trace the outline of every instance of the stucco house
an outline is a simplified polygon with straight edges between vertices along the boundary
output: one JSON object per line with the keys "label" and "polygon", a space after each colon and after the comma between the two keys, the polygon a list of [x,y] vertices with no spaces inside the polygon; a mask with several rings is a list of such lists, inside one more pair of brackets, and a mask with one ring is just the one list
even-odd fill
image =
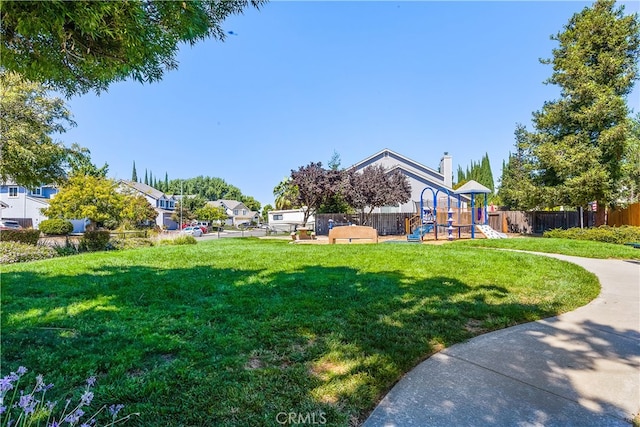
{"label": "stucco house", "polygon": [[[437,199],[438,206],[447,206],[447,190],[451,195],[451,206],[457,206],[457,196],[453,196],[453,171],[452,158],[446,151],[440,160],[438,171],[388,149],[383,149],[348,168],[360,171],[371,165],[381,165],[389,172],[397,170],[406,176],[411,186],[411,199],[406,203],[395,206],[387,206],[374,209],[373,213],[417,213],[422,194],[425,204],[430,206],[434,203],[431,191],[423,192],[427,186],[435,191],[440,190]],[[469,199],[463,196],[463,202]]]}
{"label": "stucco house", "polygon": [[243,223],[255,223],[259,222],[259,213],[255,211],[251,211],[248,207],[241,202],[236,200],[218,199],[220,200],[206,202],[208,206],[224,208],[228,216],[226,224],[229,225],[237,226]]}
{"label": "stucco house", "polygon": [[44,185],[31,189],[16,184],[12,182],[3,182],[0,186],[0,200],[3,204],[0,211],[2,219],[10,219],[19,222],[23,227],[27,228],[31,227],[37,229],[41,221],[48,219],[40,210],[49,206],[49,200],[58,193],[58,188],[53,185]]}
{"label": "stucco house", "polygon": [[150,204],[157,211],[156,224],[160,227],[164,227],[169,230],[174,230],[178,228],[178,223],[170,218],[174,214],[176,205],[176,198],[172,195],[168,195],[146,184],[133,181],[124,180],[120,180],[119,184],[121,191],[130,193],[134,195],[139,194],[145,197]]}

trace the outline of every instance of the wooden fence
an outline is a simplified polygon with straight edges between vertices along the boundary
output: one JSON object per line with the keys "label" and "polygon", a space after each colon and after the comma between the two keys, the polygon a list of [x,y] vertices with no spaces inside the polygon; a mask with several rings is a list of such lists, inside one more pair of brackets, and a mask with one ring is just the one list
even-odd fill
{"label": "wooden fence", "polygon": [[508,233],[535,234],[540,234],[548,230],[560,228],[565,229],[583,226],[586,227],[591,227],[595,225],[595,212],[585,211],[583,211],[582,225],[580,219],[580,213],[577,211],[532,211],[527,212],[523,211],[502,211],[490,213],[489,218],[489,224],[496,230]]}
{"label": "wooden fence", "polygon": [[607,225],[612,226],[621,226],[623,225],[640,226],[640,203],[637,203],[630,205],[625,209],[616,210],[608,212],[607,221]]}
{"label": "wooden fence", "polygon": [[365,223],[365,216],[359,212],[355,214],[315,214],[315,231],[317,235],[328,235],[329,229],[329,220],[333,220],[334,226],[347,225],[365,225],[373,227],[377,230],[379,235],[405,235],[405,221],[416,215],[412,213],[379,213],[370,215],[368,223]]}

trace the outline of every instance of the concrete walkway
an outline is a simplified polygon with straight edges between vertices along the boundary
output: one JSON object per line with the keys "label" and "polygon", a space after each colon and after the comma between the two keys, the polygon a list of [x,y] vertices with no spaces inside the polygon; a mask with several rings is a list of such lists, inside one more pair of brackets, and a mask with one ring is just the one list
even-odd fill
{"label": "concrete walkway", "polygon": [[597,275],[602,285],[601,295],[587,305],[567,314],[486,334],[443,350],[423,362],[405,376],[380,403],[365,423],[366,427],[389,426],[599,426],[630,426],[630,421],[640,410],[640,263],[636,261],[602,260],[556,255],[549,255],[579,265]]}

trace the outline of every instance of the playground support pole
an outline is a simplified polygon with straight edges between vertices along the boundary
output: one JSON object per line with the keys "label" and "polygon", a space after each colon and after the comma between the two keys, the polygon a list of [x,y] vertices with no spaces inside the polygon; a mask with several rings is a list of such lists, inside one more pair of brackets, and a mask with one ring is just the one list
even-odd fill
{"label": "playground support pole", "polygon": [[471,210],[472,216],[471,214],[472,223],[471,234],[471,238],[474,239],[475,237],[475,215],[476,217],[475,208],[475,200],[474,193],[471,193]]}
{"label": "playground support pole", "polygon": [[488,196],[486,192],[484,195],[484,224],[487,225],[488,223]]}

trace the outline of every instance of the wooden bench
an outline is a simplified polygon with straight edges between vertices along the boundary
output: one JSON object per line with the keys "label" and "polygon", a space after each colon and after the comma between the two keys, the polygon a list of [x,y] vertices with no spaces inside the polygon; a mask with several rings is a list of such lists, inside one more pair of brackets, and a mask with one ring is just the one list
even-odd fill
{"label": "wooden bench", "polygon": [[332,228],[329,232],[329,244],[335,244],[337,239],[346,240],[350,242],[355,239],[360,240],[371,240],[372,243],[378,243],[378,237],[377,230],[374,228],[366,226],[340,226]]}

